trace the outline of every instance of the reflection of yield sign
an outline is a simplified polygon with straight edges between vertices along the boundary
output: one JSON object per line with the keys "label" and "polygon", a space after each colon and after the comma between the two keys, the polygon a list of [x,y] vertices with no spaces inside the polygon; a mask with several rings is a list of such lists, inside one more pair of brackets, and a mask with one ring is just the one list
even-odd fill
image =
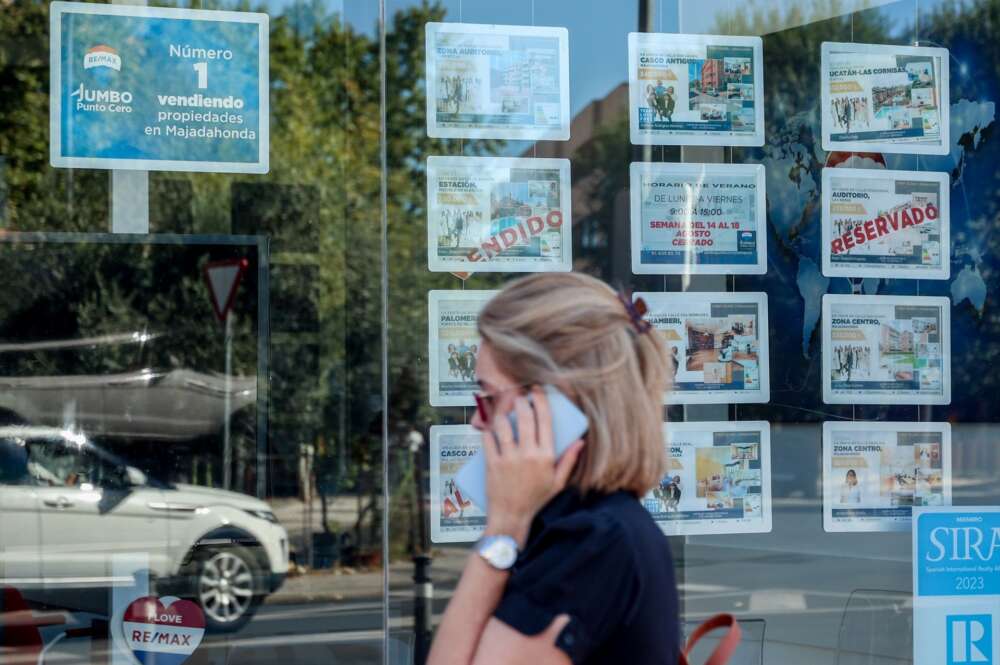
{"label": "reflection of yield sign", "polygon": [[224,322],[227,318],[233,303],[238,286],[248,266],[248,261],[244,258],[208,263],[203,271],[209,290],[212,306],[220,322]]}

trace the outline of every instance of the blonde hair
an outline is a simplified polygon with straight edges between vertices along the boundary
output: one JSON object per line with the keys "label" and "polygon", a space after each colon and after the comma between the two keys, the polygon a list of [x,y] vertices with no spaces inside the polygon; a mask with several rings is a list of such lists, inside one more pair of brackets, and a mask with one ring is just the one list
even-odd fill
{"label": "blonde hair", "polygon": [[640,335],[618,295],[603,281],[578,273],[548,273],[528,276],[514,281],[492,298],[480,313],[478,327],[483,340],[488,343],[502,370],[519,384],[556,385],[581,407],[589,421],[586,443],[569,482],[584,491],[611,492],[624,489],[640,496],[661,482],[666,466],[662,429],[664,392],[667,388],[667,369],[671,361],[663,338],[654,329]]}

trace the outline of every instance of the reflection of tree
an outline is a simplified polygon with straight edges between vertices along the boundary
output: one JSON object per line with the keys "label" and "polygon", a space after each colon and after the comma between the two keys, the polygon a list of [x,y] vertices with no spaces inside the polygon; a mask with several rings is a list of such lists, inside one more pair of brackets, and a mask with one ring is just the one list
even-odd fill
{"label": "reflection of tree", "polygon": [[[314,471],[323,509],[332,493],[354,492],[360,501],[353,539],[361,548],[377,547],[381,539],[381,363],[379,101],[379,48],[375,32],[360,32],[318,4],[298,4],[285,15],[271,17],[271,174],[265,178],[241,175],[150,173],[152,232],[265,234],[271,237],[271,299],[270,492],[294,493],[300,444],[311,444],[317,454]],[[435,5],[399,11],[387,25],[387,88],[390,317],[390,431],[393,444],[413,428],[424,432],[433,415],[427,401],[426,350],[426,292],[432,288],[455,288],[455,278],[427,272],[424,164],[427,155],[454,153],[459,145],[426,137],[424,90],[424,24],[444,17],[443,9]],[[19,231],[106,231],[108,227],[108,173],[48,168],[47,106],[48,102],[48,15],[43,2],[5,4],[0,16],[0,154],[5,161],[7,229]],[[130,331],[152,318],[170,322],[169,350],[158,360],[190,367],[213,367],[222,359],[217,344],[204,337],[219,331],[209,315],[205,332],[187,330],[193,312],[208,305],[201,280],[153,254],[144,264],[96,248],[64,251],[50,275],[38,270],[42,283],[78,282],[89,295],[74,305],[73,320],[61,322],[66,338],[107,331]],[[55,332],[10,315],[27,296],[10,288],[0,292],[1,335],[36,336]],[[409,496],[409,463],[392,464],[393,519],[402,519],[394,533],[403,533],[415,518],[402,509]],[[255,372],[256,348],[250,334],[238,336],[235,366],[239,375]],[[110,372],[135,360],[116,350],[85,361],[97,364],[87,371]],[[172,285],[142,304],[137,295],[156,291],[142,276],[154,273]],[[467,154],[493,153],[496,142],[462,142]],[[31,263],[28,257],[12,250],[3,254],[4,267]],[[475,277],[475,288],[491,288],[499,277]],[[36,357],[31,371],[44,371]],[[52,303],[62,307],[57,288]],[[77,357],[72,371],[83,370]],[[52,365],[46,371],[69,371]],[[95,259],[107,270],[95,270]]]}
{"label": "reflection of tree", "polygon": [[[739,291],[767,291],[771,305],[772,355],[771,372],[772,400],[803,408],[784,409],[767,406],[740,407],[745,417],[800,421],[830,410],[821,404],[816,353],[808,360],[781,353],[779,343],[791,342],[802,324],[803,300],[795,282],[801,256],[819,264],[818,245],[821,171],[828,157],[821,147],[819,105],[820,44],[825,41],[868,43],[912,43],[912,25],[894,25],[884,10],[874,9],[813,21],[808,4],[787,9],[775,5],[718,16],[715,34],[762,34],[764,43],[764,96],[767,141],[762,148],[737,148],[723,152],[726,162],[784,164],[780,172],[769,164],[768,182],[788,180],[794,200],[777,188],[768,187],[769,268],[766,277],[738,277]],[[611,254],[607,249],[617,236],[615,224],[627,223],[628,216],[620,213],[630,160],[679,161],[679,154],[629,146],[627,115],[623,113],[604,121],[573,155],[574,200],[587,208],[588,215],[574,214],[574,257],[577,268],[611,276]],[[959,100],[995,100],[1000,47],[990,33],[991,18],[1000,7],[1000,2],[993,0],[962,7],[943,7],[920,14],[920,43],[951,48],[951,102]],[[968,398],[950,408],[988,420],[996,417],[974,395],[998,386],[995,374],[978,372],[979,362],[999,359],[998,326],[988,315],[981,317],[966,302],[954,308],[952,387]],[[999,285],[993,262],[1000,253],[1000,236],[992,232],[1000,206],[995,179],[981,178],[982,188],[966,195],[976,212],[960,203],[964,187],[953,187],[953,274],[972,262],[972,253],[989,258],[976,266],[992,295]],[[952,172],[953,184],[974,158],[979,173],[993,172],[989,160],[996,159],[989,129],[979,128],[980,145],[973,149],[973,133],[951,137],[963,149]],[[921,282],[921,294],[949,295],[948,283]],[[911,293],[906,283],[882,284],[881,293]],[[815,16],[835,14],[827,3],[816,3]],[[596,251],[579,244],[579,238],[595,239]],[[818,348],[820,327],[815,326],[812,347]],[[771,32],[774,25],[792,25],[797,27]],[[658,290],[663,282],[650,282]]]}
{"label": "reflection of tree", "polygon": [[[389,341],[389,427],[392,456],[389,470],[393,501],[390,511],[394,534],[411,533],[411,544],[416,536],[413,522],[421,516],[411,511],[413,478],[409,452],[403,447],[407,432],[418,430],[429,440],[427,428],[430,423],[442,421],[442,410],[429,407],[427,365],[427,294],[430,289],[461,289],[458,279],[452,275],[429,272],[427,266],[427,220],[425,167],[426,157],[433,155],[495,153],[503,142],[481,140],[469,141],[430,139],[426,133],[424,24],[428,21],[444,20],[444,10],[436,3],[427,9],[399,11],[392,19],[386,34],[387,67],[386,78],[387,104],[388,215]],[[470,277],[466,287],[478,289],[496,288],[502,276],[495,274]],[[462,411],[456,409],[446,416],[452,422],[463,422]],[[427,469],[429,460],[417,457]]]}
{"label": "reflection of tree", "polygon": [[[575,155],[572,171],[574,185],[583,195],[589,214],[582,218],[574,210],[574,260],[579,265],[581,258],[591,270],[606,279],[612,278],[608,248],[608,239],[612,236],[617,196],[628,189],[629,171],[629,162],[634,159],[630,143],[627,111],[623,111],[609,122],[598,127],[592,139],[582,145]],[[592,239],[588,244],[598,251],[590,252],[575,239],[580,237]]]}
{"label": "reflection of tree", "polygon": [[[752,161],[795,159],[793,179],[800,192],[807,177],[815,184],[795,220],[784,220],[786,231],[780,234],[774,225],[776,192],[768,190],[770,231],[783,260],[794,266],[803,251],[818,263],[814,241],[818,235],[820,175],[827,156],[819,142],[819,95],[802,91],[819,91],[820,44],[824,41],[888,44],[908,44],[918,37],[921,45],[949,47],[951,54],[951,101],[996,99],[998,76],[996,64],[1000,49],[988,26],[1000,3],[993,0],[962,6],[942,6],[920,13],[920,34],[915,37],[913,24],[894,25],[885,11],[872,9],[825,20],[809,21],[808,9],[792,8],[782,21],[777,7],[752,13],[745,9],[719,19],[717,24],[733,34],[766,34],[770,25],[785,24],[799,27],[764,35],[766,145],[743,153]],[[965,305],[953,309],[952,387],[970,399],[954,400],[951,408],[987,421],[994,418],[974,396],[997,385],[997,376],[979,371],[982,362],[999,358],[998,327]],[[994,261],[1000,250],[1000,238],[988,228],[994,223],[1000,204],[995,179],[985,179],[986,189],[975,194],[976,211],[954,203],[963,188],[953,188],[952,224],[953,252],[968,242]],[[976,169],[993,171],[987,160],[995,159],[994,146],[984,141],[974,152],[971,135],[952,136],[952,141],[964,147],[952,175],[959,178],[971,155],[981,153]],[[769,273],[768,278],[746,285],[749,290],[759,287],[767,290],[772,301],[789,301],[789,306],[800,310],[802,301],[794,286],[782,284]],[[804,376],[810,371],[805,362],[795,363],[787,355],[781,364],[790,376]],[[923,295],[949,295],[948,283],[921,284]],[[997,286],[995,273],[986,262],[982,267],[983,278],[994,290]],[[768,419],[803,418],[803,413],[785,414],[768,408]],[[883,284],[879,293],[911,293],[897,285]],[[772,375],[772,392],[786,381]],[[952,264],[953,271],[961,269],[962,258]],[[772,329],[782,321],[771,319]],[[738,149],[734,161],[741,161]],[[772,305],[772,318],[778,309]]]}
{"label": "reflection of tree", "polygon": [[[313,375],[294,362],[284,392],[271,400],[273,478],[293,477],[298,443],[319,441],[318,487],[362,496],[362,513],[371,516],[355,531],[359,541],[378,543],[381,484],[380,399],[381,310],[380,275],[379,61],[377,39],[312,6],[306,16],[297,2],[295,13],[271,18],[271,174],[266,177],[176,173],[151,175],[153,232],[191,233],[265,233],[272,236],[273,263],[309,269],[283,270],[281,292],[308,293],[317,314],[310,330],[282,333],[271,353],[283,353],[281,344],[316,347],[318,369]],[[390,428],[393,441],[442,417],[461,422],[460,411],[431,410],[426,399],[426,292],[432,288],[458,288],[456,277],[427,272],[424,162],[428,154],[488,154],[500,148],[494,143],[428,139],[425,128],[423,24],[445,16],[439,5],[397,12],[386,26],[388,213]],[[105,231],[108,225],[108,174],[102,171],[51,169],[48,162],[48,72],[48,14],[43,2],[6,2],[0,12],[0,153],[6,200],[0,223],[16,231]],[[782,235],[770,224],[775,257],[767,280],[740,279],[740,290],[766,289],[772,299],[802,307],[794,285],[773,266],[776,260],[795,266],[807,235],[815,233],[821,167],[826,158],[817,140],[820,42],[834,40],[876,43],[909,42],[877,9],[810,23],[798,6],[781,22],[800,26],[764,36],[766,147],[733,151],[733,162],[789,157],[794,163],[788,175],[801,192],[811,178],[814,188]],[[204,307],[204,288],[197,278],[176,274],[176,284],[142,307],[135,295],[150,286],[107,277],[76,307],[74,329],[63,322],[6,318],[23,298],[23,285],[12,279],[0,293],[0,336],[59,331],[68,335],[130,330],[152,315],[172,323],[179,335],[175,358],[208,367],[221,357],[205,331],[181,330],[193,307]],[[611,257],[607,249],[623,216],[615,216],[628,183],[628,163],[642,158],[629,143],[625,114],[605,124],[573,156],[573,181],[589,209],[574,228],[576,268],[611,277]],[[949,47],[969,71],[960,77],[953,59],[952,99],[988,100],[995,91],[1000,50],[990,31],[1000,1],[956,8],[949,6],[921,15],[921,38]],[[997,359],[997,324],[962,305],[953,312],[964,317],[961,351],[977,362],[954,362],[952,384],[996,388],[997,375],[975,369]],[[34,287],[99,278],[89,261],[115,261],[94,253],[69,253],[49,274],[31,268],[29,258],[4,252],[2,266],[33,277]],[[976,219],[952,219],[964,227],[954,242],[978,246],[986,256],[997,256],[1000,236],[991,232],[998,210],[996,186],[976,192]],[[777,18],[777,8],[753,15],[742,11],[720,19],[721,33],[760,34]],[[404,519],[407,463],[392,464],[393,519]],[[241,374],[253,370],[255,349],[237,346],[236,365]],[[788,354],[781,361],[791,376],[806,377],[810,367]],[[95,358],[94,372],[127,365],[128,357]],[[485,275],[470,278],[468,288],[493,288],[501,277]],[[958,137],[963,167],[973,153],[970,137]],[[993,266],[979,268],[992,293],[998,284]],[[236,206],[236,183],[248,189],[247,206]],[[296,185],[283,194],[260,185]],[[51,365],[36,371],[61,371],[53,359],[38,359]],[[783,413],[770,408],[762,417],[781,419]],[[165,275],[178,266],[150,266]],[[987,140],[979,149],[986,156],[993,146]],[[786,323],[773,317],[772,328]]]}
{"label": "reflection of tree", "polygon": [[[322,494],[352,492],[360,498],[353,540],[363,548],[377,548],[381,540],[381,364],[379,102],[379,54],[377,34],[358,31],[314,2],[306,11],[299,2],[291,12],[271,19],[271,174],[265,178],[239,175],[156,173],[150,175],[152,232],[265,234],[271,237],[272,277],[272,366],[287,373],[274,377],[270,406],[270,492],[294,492],[300,443],[316,446],[316,484]],[[168,323],[168,334],[146,362],[221,371],[218,326],[210,315],[199,268],[154,252],[147,257],[125,256],[103,245],[85,249],[67,245],[57,261],[35,266],[26,252],[3,248],[4,274],[30,275],[34,281],[0,289],[0,337],[7,339],[74,338],[108,332],[131,332],[152,320]],[[441,9],[425,7],[398,12],[389,27],[387,64],[390,179],[390,245],[393,286],[392,403],[389,413],[393,435],[427,422],[426,377],[420,361],[426,353],[426,290],[451,280],[426,273],[423,165],[424,156],[448,152],[442,142],[427,139],[424,125],[423,24],[443,17]],[[103,171],[53,169],[48,166],[47,118],[48,92],[48,14],[45,2],[4,3],[0,17],[0,154],[3,158],[5,208],[0,218],[10,231],[104,231],[108,228],[108,174]],[[128,350],[115,349],[96,355],[66,359],[34,357],[25,373],[113,372],[137,363]],[[256,371],[256,347],[247,322],[240,322],[235,353],[236,373],[250,376]],[[18,310],[30,296],[46,290],[51,316]],[[77,284],[80,295],[67,318],[67,297],[58,285]],[[302,306],[280,308],[290,294],[302,299]]]}
{"label": "reflection of tree", "polygon": [[0,152],[6,163],[4,174],[8,194],[6,217],[8,227],[20,230],[101,230],[106,224],[96,220],[107,220],[107,176],[103,172],[59,171],[48,167],[48,102],[48,15],[46,3],[40,2],[4,3],[0,17]]}

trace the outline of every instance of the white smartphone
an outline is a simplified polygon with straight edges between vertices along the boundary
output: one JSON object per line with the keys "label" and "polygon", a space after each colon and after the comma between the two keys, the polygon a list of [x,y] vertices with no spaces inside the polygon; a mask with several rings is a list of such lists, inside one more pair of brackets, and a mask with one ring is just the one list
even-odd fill
{"label": "white smartphone", "polygon": [[[553,386],[544,386],[549,405],[553,428],[553,437],[556,459],[560,457],[573,442],[582,437],[588,428],[588,422],[584,413],[560,391]],[[486,488],[486,463],[484,451],[480,450],[455,474],[454,481],[464,497],[470,500],[485,512],[489,509]],[[514,434],[514,440],[518,441],[518,432],[515,411],[507,415]]]}

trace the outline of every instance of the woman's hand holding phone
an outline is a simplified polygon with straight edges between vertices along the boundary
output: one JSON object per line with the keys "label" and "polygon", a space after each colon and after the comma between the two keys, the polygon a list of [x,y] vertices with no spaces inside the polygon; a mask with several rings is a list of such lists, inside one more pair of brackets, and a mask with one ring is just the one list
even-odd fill
{"label": "woman's hand holding phone", "polygon": [[531,390],[531,401],[525,396],[517,396],[515,403],[515,411],[518,428],[517,440],[507,417],[492,417],[491,428],[484,441],[489,509],[487,516],[486,534],[505,534],[515,538],[520,547],[524,547],[533,517],[549,500],[565,488],[583,445],[582,439],[575,440],[557,461],[553,433],[552,417],[547,396],[540,386]]}

